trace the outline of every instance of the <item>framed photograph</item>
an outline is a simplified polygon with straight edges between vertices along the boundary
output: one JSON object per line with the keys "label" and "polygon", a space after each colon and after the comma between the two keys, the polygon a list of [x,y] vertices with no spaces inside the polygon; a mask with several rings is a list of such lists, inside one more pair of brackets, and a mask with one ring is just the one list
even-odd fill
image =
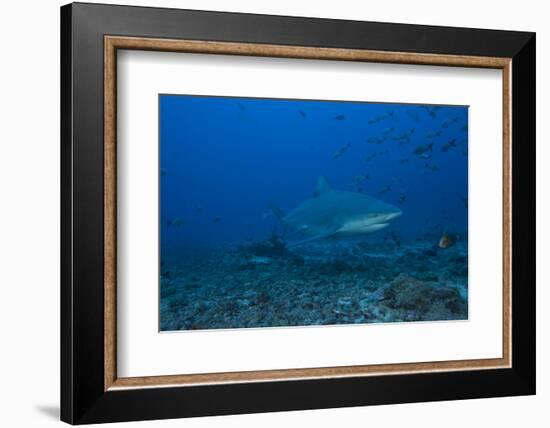
{"label": "framed photograph", "polygon": [[535,394],[535,35],[531,33],[75,3],[61,8],[61,153],[62,159],[61,420],[76,424]]}

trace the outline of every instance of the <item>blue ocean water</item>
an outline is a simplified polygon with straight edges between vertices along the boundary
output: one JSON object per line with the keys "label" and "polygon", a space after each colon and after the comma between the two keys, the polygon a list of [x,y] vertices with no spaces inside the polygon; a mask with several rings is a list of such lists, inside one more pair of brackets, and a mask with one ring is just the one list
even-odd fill
{"label": "blue ocean water", "polygon": [[[159,109],[161,293],[160,321],[162,330],[258,327],[451,319],[467,319],[468,143],[468,107],[377,103],[171,95],[159,95]],[[360,193],[397,207],[403,214],[381,230],[347,239],[319,239],[305,245],[291,246],[299,238],[272,211],[286,214],[313,195],[320,177],[324,177],[332,189]],[[289,295],[301,296],[294,307],[283,303]],[[414,295],[421,289],[426,298]]]}

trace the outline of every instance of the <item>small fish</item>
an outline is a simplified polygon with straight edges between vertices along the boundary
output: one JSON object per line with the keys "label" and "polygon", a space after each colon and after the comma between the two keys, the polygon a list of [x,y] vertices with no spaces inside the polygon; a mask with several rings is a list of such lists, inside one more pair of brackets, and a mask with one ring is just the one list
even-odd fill
{"label": "small fish", "polygon": [[425,168],[435,172],[438,171],[439,171],[439,169],[438,165],[434,164],[425,163]]}
{"label": "small fish", "polygon": [[398,201],[400,205],[402,205],[406,202],[407,198],[407,194],[403,194],[399,197]]}
{"label": "small fish", "polygon": [[304,111],[300,110],[299,109],[299,113],[302,118],[308,117],[307,116],[307,115]]}
{"label": "small fish", "polygon": [[375,138],[377,137],[373,137],[366,140],[366,142],[370,144],[381,144],[387,141],[387,137],[381,137]]}
{"label": "small fish", "polygon": [[435,119],[437,116],[437,111],[442,107],[436,106],[423,106],[423,107],[430,116]]}
{"label": "small fish", "polygon": [[403,158],[399,160],[400,164],[404,164],[409,162],[409,158]]}
{"label": "small fish", "polygon": [[238,108],[242,111],[246,111],[246,107],[242,104],[241,103],[237,103]]}
{"label": "small fish", "polygon": [[428,152],[432,152],[433,147],[434,143],[429,143],[431,144],[422,144],[416,147],[415,151],[413,152],[417,155],[421,156],[427,153]]}
{"label": "small fish", "polygon": [[203,212],[203,207],[201,206],[197,206],[195,210],[196,212],[200,214],[201,213]]}
{"label": "small fish", "polygon": [[180,218],[175,218],[167,221],[168,226],[179,227],[185,224],[184,220],[183,220]]}
{"label": "small fish", "polygon": [[347,150],[351,147],[351,143],[347,143],[347,144],[343,146],[336,152],[334,154],[332,157],[333,160],[337,159],[347,152]]}
{"label": "small fish", "polygon": [[357,184],[359,184],[363,182],[368,178],[367,175],[358,175],[354,177],[354,182]]}
{"label": "small fish", "polygon": [[214,223],[219,223],[221,222],[221,218],[220,217],[216,217],[211,221]]}
{"label": "small fish", "polygon": [[374,159],[377,155],[378,154],[374,153],[370,155],[365,158],[365,162],[368,162]]}
{"label": "small fish", "polygon": [[467,131],[468,129],[468,125],[466,124],[462,126],[461,129],[463,131]]}
{"label": "small fish", "polygon": [[391,133],[395,131],[395,127],[388,127],[390,128],[386,128],[383,130],[383,134],[387,134]]}
{"label": "small fish", "polygon": [[334,117],[334,120],[336,120],[340,121],[345,120],[346,117],[343,115],[338,115]]}
{"label": "small fish", "polygon": [[462,153],[462,155],[466,157],[468,155],[468,151],[466,150],[464,150],[460,153]]}
{"label": "small fish", "polygon": [[442,146],[441,149],[442,152],[446,152],[451,149],[451,148],[456,147],[456,141],[454,138],[447,143]]}
{"label": "small fish", "polygon": [[407,110],[406,112],[413,120],[418,122],[420,119],[420,115],[415,111],[411,110]]}
{"label": "small fish", "polygon": [[163,168],[161,168],[160,171],[160,176],[166,176],[167,174],[167,170]]}
{"label": "small fish", "polygon": [[426,138],[431,139],[438,137],[442,135],[442,131],[440,130],[436,130],[438,131],[431,131],[427,133]]}
{"label": "small fish", "polygon": [[463,196],[462,198],[461,196],[461,200],[463,204],[464,208],[468,209],[468,198]]}
{"label": "small fish", "polygon": [[438,247],[442,249],[446,249],[449,248],[455,244],[459,237],[455,234],[450,234],[445,232],[441,237],[438,243]]}
{"label": "small fish", "polygon": [[460,119],[460,117],[456,116],[454,117],[452,117],[451,120],[452,123],[458,123]]}
{"label": "small fish", "polygon": [[393,118],[394,116],[394,112],[392,111],[385,114],[381,115],[369,120],[368,123],[370,125],[377,123],[378,123],[389,118]]}
{"label": "small fish", "polygon": [[436,113],[429,107],[425,106],[423,107],[426,111],[432,118],[436,118]]}
{"label": "small fish", "polygon": [[378,155],[382,155],[390,153],[389,152],[389,150],[384,150],[379,152],[378,151]]}
{"label": "small fish", "polygon": [[391,185],[389,184],[385,186],[380,189],[378,193],[380,194],[384,194],[388,192],[389,191],[391,191]]}
{"label": "small fish", "polygon": [[271,258],[263,256],[255,256],[250,259],[250,263],[252,264],[261,265],[267,265],[271,263]]}
{"label": "small fish", "polygon": [[400,145],[410,142],[412,134],[414,133],[414,128],[413,128],[408,132],[406,132],[401,134],[397,136],[392,138],[393,141],[395,141],[399,142]]}

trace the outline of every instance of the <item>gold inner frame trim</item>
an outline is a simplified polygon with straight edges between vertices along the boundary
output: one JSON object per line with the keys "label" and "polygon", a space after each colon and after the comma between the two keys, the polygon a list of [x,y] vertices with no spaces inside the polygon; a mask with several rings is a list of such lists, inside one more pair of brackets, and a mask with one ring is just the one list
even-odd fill
{"label": "gold inner frame trim", "polygon": [[[511,58],[429,54],[296,46],[146,38],[110,36],[104,36],[104,386],[105,390],[152,387],[185,386],[268,381],[286,381],[319,378],[358,377],[363,376],[506,368],[511,367],[511,270],[511,187],[512,183],[511,152]],[[117,373],[116,271],[117,237],[116,199],[117,177],[116,143],[117,131],[116,102],[117,80],[117,49],[251,56],[406,64],[502,69],[503,87],[503,216],[502,220],[503,240],[503,298],[502,323],[503,345],[502,358],[410,363],[272,370],[118,378]]]}

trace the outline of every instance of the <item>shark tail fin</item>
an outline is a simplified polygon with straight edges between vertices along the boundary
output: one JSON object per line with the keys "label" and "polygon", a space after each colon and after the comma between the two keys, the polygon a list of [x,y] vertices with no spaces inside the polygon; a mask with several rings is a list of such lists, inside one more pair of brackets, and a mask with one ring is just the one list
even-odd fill
{"label": "shark tail fin", "polygon": [[269,206],[274,215],[278,218],[279,221],[283,222],[283,220],[285,216],[284,212],[278,207],[275,204],[271,203],[270,202]]}

